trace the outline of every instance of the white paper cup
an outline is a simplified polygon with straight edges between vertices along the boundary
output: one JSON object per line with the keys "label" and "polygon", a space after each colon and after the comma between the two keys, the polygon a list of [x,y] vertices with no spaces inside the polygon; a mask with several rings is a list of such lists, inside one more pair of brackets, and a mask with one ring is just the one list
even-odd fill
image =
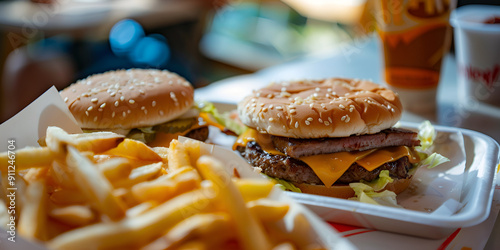
{"label": "white paper cup", "polygon": [[456,47],[456,53],[459,87],[465,98],[471,98],[484,103],[500,107],[500,24],[486,24],[485,21],[493,17],[500,17],[500,6],[476,5],[468,5],[452,11],[450,22],[454,29],[454,35]]}

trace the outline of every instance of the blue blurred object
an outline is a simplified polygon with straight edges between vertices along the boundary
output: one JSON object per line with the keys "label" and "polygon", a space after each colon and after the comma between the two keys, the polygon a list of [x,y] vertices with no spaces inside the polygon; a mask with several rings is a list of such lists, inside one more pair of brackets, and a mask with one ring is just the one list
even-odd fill
{"label": "blue blurred object", "polygon": [[141,39],[129,55],[130,60],[139,66],[144,67],[154,67],[159,68],[165,66],[170,56],[170,50],[168,46],[164,37],[158,34],[154,34],[149,36],[148,36]]}
{"label": "blue blurred object", "polygon": [[112,51],[118,56],[125,56],[129,54],[134,47],[138,44],[140,40],[144,38],[145,33],[141,25],[135,21],[130,19],[124,19],[115,24],[112,28],[109,35],[109,40],[111,47]]}

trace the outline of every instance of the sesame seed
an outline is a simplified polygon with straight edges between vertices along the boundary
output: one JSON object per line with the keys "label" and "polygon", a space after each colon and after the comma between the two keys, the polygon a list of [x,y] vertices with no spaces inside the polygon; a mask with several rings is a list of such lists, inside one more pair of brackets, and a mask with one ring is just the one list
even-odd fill
{"label": "sesame seed", "polygon": [[347,116],[345,121],[346,123],[350,121],[350,117],[346,115]]}
{"label": "sesame seed", "polygon": [[299,124],[297,121],[295,124],[295,128],[298,128]]}
{"label": "sesame seed", "polygon": [[145,110],[147,108],[145,106],[141,106],[141,110]]}
{"label": "sesame seed", "polygon": [[269,94],[268,93],[267,98],[271,99],[275,96],[273,94]]}
{"label": "sesame seed", "polygon": [[313,108],[314,106],[314,104],[312,103],[308,105],[310,106],[308,107]]}
{"label": "sesame seed", "polygon": [[333,90],[331,94],[333,95],[337,95],[335,91],[334,93]]}
{"label": "sesame seed", "polygon": [[122,116],[125,117],[126,117],[126,112],[124,112],[126,111],[122,112]]}
{"label": "sesame seed", "polygon": [[273,118],[269,118],[269,122],[273,122],[275,120]]}
{"label": "sesame seed", "polygon": [[170,97],[175,100],[176,98],[176,96],[174,92],[170,92]]}
{"label": "sesame seed", "polygon": [[264,103],[260,103],[259,106],[262,107],[265,105]]}
{"label": "sesame seed", "polygon": [[333,90],[330,88],[328,88],[327,91],[330,92]]}
{"label": "sesame seed", "polygon": [[313,121],[313,118],[311,117],[309,117],[305,120],[309,121]]}
{"label": "sesame seed", "polygon": [[139,91],[140,94],[145,94],[145,93],[141,88]]}
{"label": "sesame seed", "polygon": [[123,97],[122,95],[120,98],[121,101],[124,101],[125,99],[124,95]]}
{"label": "sesame seed", "polygon": [[113,111],[111,116],[112,116],[113,119],[115,116],[116,115],[114,111]]}
{"label": "sesame seed", "polygon": [[252,103],[251,106],[252,107],[256,107],[256,103]]}
{"label": "sesame seed", "polygon": [[87,108],[87,111],[92,111],[93,110],[93,106],[91,106]]}
{"label": "sesame seed", "polygon": [[394,108],[391,108],[391,112],[395,112]]}
{"label": "sesame seed", "polygon": [[255,95],[258,97],[262,96],[261,95],[261,93],[260,92]]}
{"label": "sesame seed", "polygon": [[100,105],[100,108],[104,108],[106,105],[106,103],[104,103]]}
{"label": "sesame seed", "polygon": [[127,109],[127,113],[130,114],[131,112],[130,108],[128,111]]}
{"label": "sesame seed", "polygon": [[264,107],[262,110],[262,112],[267,112],[268,110],[268,108]]}
{"label": "sesame seed", "polygon": [[135,102],[135,100],[131,99],[129,101],[130,104],[134,104]]}
{"label": "sesame seed", "polygon": [[118,107],[119,103],[119,101],[115,101],[114,105],[116,106],[114,107]]}
{"label": "sesame seed", "polygon": [[65,97],[64,100],[64,102],[67,102],[69,98],[67,97]]}
{"label": "sesame seed", "polygon": [[345,121],[346,117],[347,116],[342,116],[341,119],[341,121]]}
{"label": "sesame seed", "polygon": [[130,85],[129,90],[133,90],[134,88],[135,87],[131,86]]}
{"label": "sesame seed", "polygon": [[147,113],[149,112],[145,109],[143,110],[146,115]]}
{"label": "sesame seed", "polygon": [[326,122],[325,120],[324,125],[328,126],[330,124],[327,120]]}
{"label": "sesame seed", "polygon": [[323,123],[323,120],[320,118],[318,118],[318,121],[321,123]]}
{"label": "sesame seed", "polygon": [[339,108],[343,110],[345,109],[345,106],[341,104],[339,104]]}
{"label": "sesame seed", "polygon": [[276,109],[281,111],[282,109],[283,111],[283,107],[281,106],[276,106]]}
{"label": "sesame seed", "polygon": [[290,112],[291,114],[295,114],[296,112],[296,110],[295,109],[291,109]]}
{"label": "sesame seed", "polygon": [[95,121],[93,122],[96,122],[98,118],[96,115],[93,120]]}
{"label": "sesame seed", "polygon": [[354,107],[350,107],[349,110],[349,112],[353,112],[354,111]]}
{"label": "sesame seed", "polygon": [[116,92],[111,92],[110,95],[112,97],[114,97],[116,94]]}
{"label": "sesame seed", "polygon": [[313,96],[315,98],[317,98],[319,96],[318,93],[314,93]]}
{"label": "sesame seed", "polygon": [[315,91],[319,92],[321,90],[319,89],[321,88],[317,87],[316,86]]}
{"label": "sesame seed", "polygon": [[160,109],[159,113],[162,117],[164,114],[165,113],[161,110]]}
{"label": "sesame seed", "polygon": [[271,109],[271,111],[274,107],[274,105],[272,103],[270,106],[269,104],[269,109]]}
{"label": "sesame seed", "polygon": [[325,96],[327,97],[325,98],[330,98],[330,94],[327,93]]}
{"label": "sesame seed", "polygon": [[85,111],[86,116],[89,116],[89,112],[87,111]]}
{"label": "sesame seed", "polygon": [[331,123],[333,123],[332,119],[330,118],[332,117],[328,117],[328,121]]}
{"label": "sesame seed", "polygon": [[263,113],[259,113],[259,117],[263,120],[264,120],[264,114]]}
{"label": "sesame seed", "polygon": [[281,90],[281,92],[286,92],[288,90],[284,87],[282,87]]}
{"label": "sesame seed", "polygon": [[306,125],[310,125],[310,122],[306,120],[305,123]]}
{"label": "sesame seed", "polygon": [[98,98],[93,98],[92,97],[91,102],[96,103],[98,100]]}
{"label": "sesame seed", "polygon": [[156,101],[152,101],[152,107],[155,107],[156,105]]}

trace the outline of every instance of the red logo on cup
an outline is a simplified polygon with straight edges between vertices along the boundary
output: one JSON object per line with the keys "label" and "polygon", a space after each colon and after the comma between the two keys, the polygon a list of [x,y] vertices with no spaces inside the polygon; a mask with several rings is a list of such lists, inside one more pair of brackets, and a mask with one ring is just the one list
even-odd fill
{"label": "red logo on cup", "polygon": [[461,73],[465,74],[466,77],[471,80],[483,83],[489,90],[492,90],[493,88],[494,83],[498,80],[499,80],[500,71],[500,67],[497,63],[492,69],[480,70],[482,69],[475,68],[471,66],[460,67],[461,71]]}

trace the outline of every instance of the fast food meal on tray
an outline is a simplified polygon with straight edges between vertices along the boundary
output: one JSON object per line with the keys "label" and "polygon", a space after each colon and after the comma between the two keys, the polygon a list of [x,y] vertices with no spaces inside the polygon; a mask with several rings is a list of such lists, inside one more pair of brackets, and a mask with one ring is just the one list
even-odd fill
{"label": "fast food meal on tray", "polygon": [[[150,147],[143,143],[112,132],[98,132],[79,134],[69,134],[59,127],[52,126],[47,128],[44,147],[27,147],[14,151],[17,160],[16,172],[7,174],[9,157],[12,153],[4,152],[0,154],[0,170],[3,174],[1,192],[7,192],[7,181],[13,178],[16,182],[18,202],[15,214],[17,218],[17,231],[22,238],[44,243],[49,249],[275,249],[323,249],[332,244],[336,235],[329,235],[329,239],[319,235],[306,214],[296,212],[299,205],[290,201],[270,199],[272,193],[279,192],[271,181],[262,178],[248,179],[231,178],[222,162],[200,150],[204,143],[193,140],[172,140],[169,147]],[[3,194],[0,204],[3,208],[8,202]],[[2,221],[10,215],[5,211],[0,214]],[[283,221],[293,220],[292,227]]]}
{"label": "fast food meal on tray", "polygon": [[183,136],[205,141],[209,135],[208,125],[213,125],[225,131],[224,121],[214,109],[194,102],[194,90],[190,83],[179,75],[165,70],[145,69],[130,69],[126,70],[109,71],[105,73],[93,75],[78,81],[61,91],[61,95],[79,124],[86,131],[110,131],[121,134],[131,138],[143,141],[152,146],[168,146],[171,140]]}
{"label": "fast food meal on tray", "polygon": [[444,157],[434,154],[430,159],[422,152],[429,147],[429,141],[434,135],[427,122],[422,129],[422,133],[406,129],[393,127],[401,118],[402,106],[398,96],[392,91],[372,82],[365,80],[332,78],[323,80],[289,81],[271,84],[254,92],[238,103],[239,118],[249,129],[239,137],[234,147],[252,165],[270,177],[277,178],[291,190],[342,198],[371,194],[375,196],[394,196],[407,188],[417,167],[430,161],[437,163],[445,161]]}

